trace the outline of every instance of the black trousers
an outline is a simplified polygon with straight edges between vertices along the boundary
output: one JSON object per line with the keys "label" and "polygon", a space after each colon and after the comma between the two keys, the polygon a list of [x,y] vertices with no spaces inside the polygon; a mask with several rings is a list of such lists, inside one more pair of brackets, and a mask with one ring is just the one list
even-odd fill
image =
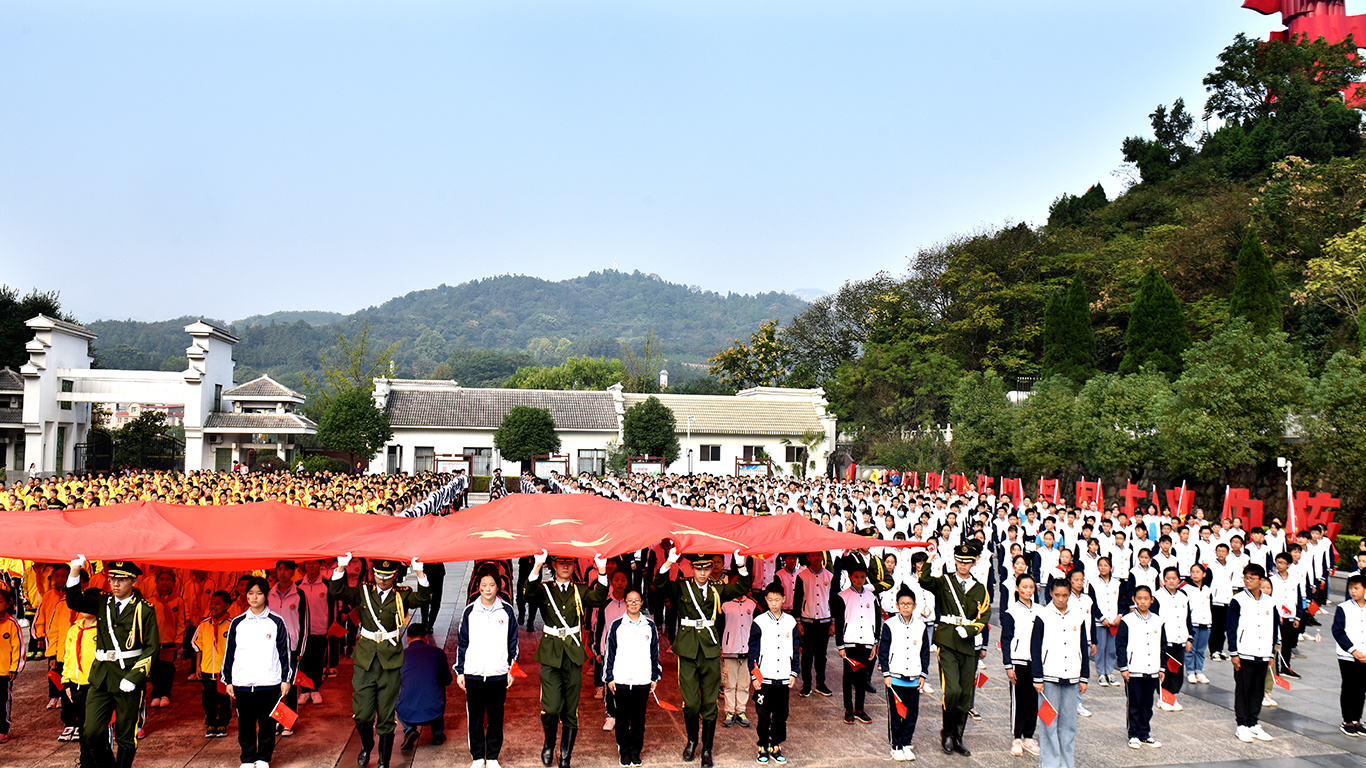
{"label": "black trousers", "polygon": [[1295,627],[1291,619],[1282,618],[1280,626],[1281,640],[1281,657],[1282,669],[1291,668],[1292,655],[1297,646],[1300,632],[1300,628]]}
{"label": "black trousers", "polygon": [[1363,713],[1363,704],[1366,699],[1366,663],[1338,659],[1342,683],[1340,695],[1340,705],[1343,722],[1355,723],[1360,721]]}
{"label": "black trousers", "polygon": [[238,737],[242,763],[269,762],[272,758],[276,737],[276,722],[270,715],[281,698],[280,686],[275,686],[241,687],[233,688],[238,713],[239,725]]}
{"label": "black trousers", "polygon": [[1210,653],[1223,653],[1225,646],[1228,606],[1213,604],[1212,609],[1212,626],[1208,649]]}
{"label": "black trousers", "polygon": [[0,734],[9,734],[12,723],[13,687],[14,677],[9,675],[0,676]]}
{"label": "black trousers", "polygon": [[827,652],[829,643],[831,622],[827,620],[819,622],[801,622],[802,635],[801,644],[801,674],[804,686],[811,686],[813,666],[815,671],[815,683],[824,686],[826,679]]}
{"label": "black trousers", "polygon": [[1265,693],[1265,686],[1269,660],[1243,658],[1240,662],[1240,668],[1234,672],[1235,681],[1234,704],[1237,725],[1250,727],[1258,724],[1262,699]]}
{"label": "black trousers", "polygon": [[[843,699],[846,712],[862,712],[864,708],[866,687],[870,678],[872,663],[872,646],[851,645],[845,647],[845,659],[843,665]],[[860,666],[856,668],[850,662],[858,662]]]}
{"label": "black trousers", "polygon": [[617,708],[615,732],[621,764],[639,762],[643,747],[645,719],[648,706],[650,685],[618,685],[615,695]]}
{"label": "black trousers", "polygon": [[[48,698],[60,698],[62,695],[62,689],[53,683],[51,678],[47,678]],[[54,659],[50,668],[59,674],[63,671],[63,662]]]}
{"label": "black trousers", "polygon": [[1032,667],[1028,664],[1015,664],[1016,681],[1013,686],[1014,708],[1013,739],[1034,739],[1038,717],[1038,693],[1034,686],[1032,675]]}
{"label": "black trousers", "polygon": [[300,660],[299,672],[312,682],[313,686],[300,686],[311,692],[319,689],[323,678],[323,672],[330,638],[326,635],[318,635],[310,634],[307,639],[304,651]]}
{"label": "black trousers", "polygon": [[[1185,643],[1173,643],[1166,646],[1162,663],[1166,673],[1162,682],[1161,687],[1174,694],[1180,693],[1185,679]],[[1175,660],[1180,666],[1174,673],[1170,665],[1170,660]]]}
{"label": "black trousers", "polygon": [[[1132,675],[1126,684],[1127,706],[1127,726],[1129,738],[1148,739],[1151,735],[1151,721],[1156,693],[1160,684],[1156,677],[1144,677]],[[1168,679],[1173,675],[1167,674]]]}
{"label": "black trousers", "polygon": [[230,697],[218,690],[218,681],[216,676],[203,675],[202,683],[203,687],[202,704],[205,714],[205,727],[226,728],[231,720],[232,701]]}
{"label": "black trousers", "polygon": [[60,698],[61,707],[60,712],[61,720],[64,727],[79,727],[84,713],[85,697],[84,687],[78,686],[72,683],[65,683]]}
{"label": "black trousers", "polygon": [[786,740],[789,711],[790,687],[785,683],[766,680],[754,696],[757,716],[757,725],[758,747],[778,747]]}
{"label": "black trousers", "polygon": [[[174,679],[175,673],[175,663],[178,647],[176,643],[163,643],[161,653],[153,660],[148,680],[149,698],[169,697]],[[169,657],[169,661],[162,657]]]}
{"label": "black trousers", "polygon": [[504,713],[508,686],[506,675],[486,677],[465,675],[470,750],[473,760],[497,760],[500,754],[503,741]]}
{"label": "black trousers", "polygon": [[424,576],[428,579],[431,598],[422,608],[424,621],[429,631],[434,632],[434,624],[440,610],[446,575],[446,568],[444,563],[425,563],[424,568]]}
{"label": "black trousers", "polygon": [[[892,749],[911,747],[918,719],[918,712],[920,697],[920,687],[900,686],[895,684],[888,689],[888,717],[889,739]],[[902,718],[897,706],[898,698],[906,710],[906,716]]]}

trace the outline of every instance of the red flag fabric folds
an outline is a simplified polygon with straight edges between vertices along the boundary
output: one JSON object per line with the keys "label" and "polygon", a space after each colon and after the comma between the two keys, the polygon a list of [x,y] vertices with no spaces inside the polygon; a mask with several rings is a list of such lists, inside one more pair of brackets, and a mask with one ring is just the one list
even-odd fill
{"label": "red flag fabric folds", "polygon": [[[668,537],[681,553],[730,553],[737,549],[747,555],[862,548],[871,543],[868,538],[832,530],[796,514],[753,517],[632,504],[590,495],[516,494],[448,517],[400,518],[310,509],[269,502],[230,506],[180,506],[148,501],[84,510],[1,513],[0,556],[47,562],[66,561],[81,553],[91,560],[125,559],[160,565],[225,570],[270,567],[276,559],[306,560],[331,557],[348,551],[362,557],[449,562],[520,557],[541,551],[577,557],[611,556],[652,546]],[[877,541],[879,547],[924,547],[922,542]]]}

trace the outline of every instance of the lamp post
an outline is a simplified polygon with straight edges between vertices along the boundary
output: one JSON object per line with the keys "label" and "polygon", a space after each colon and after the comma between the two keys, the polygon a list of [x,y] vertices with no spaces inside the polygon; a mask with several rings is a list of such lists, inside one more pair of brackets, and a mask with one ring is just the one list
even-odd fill
{"label": "lamp post", "polygon": [[688,415],[686,419],[687,436],[688,450],[687,448],[688,462],[688,476],[693,474],[692,460],[693,454],[693,447],[691,441],[691,426],[696,417],[695,415]]}
{"label": "lamp post", "polygon": [[1293,540],[1293,537],[1297,532],[1292,479],[1293,461],[1279,456],[1276,461],[1278,467],[1285,471],[1286,477],[1287,501],[1288,505],[1287,514],[1287,533],[1288,540]]}

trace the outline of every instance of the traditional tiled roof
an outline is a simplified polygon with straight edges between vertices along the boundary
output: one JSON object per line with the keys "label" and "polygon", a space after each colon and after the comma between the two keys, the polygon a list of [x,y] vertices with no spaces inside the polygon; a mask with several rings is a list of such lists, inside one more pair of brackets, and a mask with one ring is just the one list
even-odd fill
{"label": "traditional tiled roof", "polygon": [[208,430],[233,430],[245,432],[277,432],[283,430],[316,430],[316,424],[300,414],[288,413],[249,413],[215,412],[208,415],[205,422],[204,428]]}
{"label": "traditional tiled roof", "polygon": [[[690,429],[693,434],[800,436],[808,430],[824,431],[814,402],[804,399],[766,399],[751,397],[661,394],[654,396],[674,412],[678,433],[687,430],[687,416],[695,416]],[[647,399],[650,395],[626,393],[623,397],[623,405],[628,408]]]}
{"label": "traditional tiled roof", "polygon": [[557,429],[617,431],[618,422],[610,393],[599,391],[560,391],[448,387],[405,388],[396,384],[387,395],[387,413],[392,427],[430,427],[496,429],[510,410],[519,405],[544,409],[550,412]]}
{"label": "traditional tiled roof", "polygon": [[262,399],[283,400],[294,399],[303,400],[304,396],[299,393],[280,384],[269,377],[264,375],[253,380],[234,387],[222,393],[224,398],[236,400],[249,399]]}
{"label": "traditional tiled roof", "polygon": [[24,384],[21,376],[10,368],[7,366],[0,368],[0,392],[15,392],[22,393],[24,390]]}
{"label": "traditional tiled roof", "polygon": [[22,412],[20,409],[0,408],[0,424],[22,424]]}

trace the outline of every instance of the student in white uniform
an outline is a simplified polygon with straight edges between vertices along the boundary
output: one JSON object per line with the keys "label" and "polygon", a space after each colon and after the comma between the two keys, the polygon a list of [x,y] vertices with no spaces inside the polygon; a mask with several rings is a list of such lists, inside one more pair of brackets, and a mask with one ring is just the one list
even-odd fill
{"label": "student in white uniform", "polygon": [[796,620],[782,609],[785,595],[783,585],[775,580],[767,588],[764,594],[767,610],[752,621],[748,646],[747,662],[754,686],[758,725],[758,762],[763,765],[772,761],[781,765],[787,761],[780,748],[786,737],[791,689],[797,681],[800,658],[800,636]]}
{"label": "student in white uniform", "polygon": [[1140,586],[1133,597],[1134,610],[1126,614],[1119,623],[1115,639],[1119,668],[1125,682],[1127,703],[1127,725],[1130,748],[1139,749],[1143,746],[1158,748],[1162,744],[1151,736],[1151,720],[1156,693],[1166,673],[1163,658],[1167,643],[1162,619],[1150,610],[1154,594],[1145,586]]}
{"label": "student in white uniform", "polygon": [[1014,594],[1000,615],[1002,634],[1000,644],[1007,676],[1012,689],[1013,734],[1011,755],[1020,756],[1027,752],[1037,756],[1040,750],[1035,735],[1038,713],[1038,700],[1032,673],[1030,654],[1036,618],[1039,607],[1035,601],[1036,582],[1033,576],[1025,573],[1016,577]]}
{"label": "student in white uniform", "polygon": [[1037,692],[1041,693],[1057,712],[1052,725],[1045,724],[1041,750],[1041,765],[1050,768],[1074,768],[1079,694],[1085,692],[1089,675],[1089,629],[1093,623],[1090,611],[1083,612],[1070,605],[1071,588],[1066,580],[1057,580],[1050,587],[1052,602],[1038,610],[1031,646],[1031,662]]}
{"label": "student in white uniform", "polygon": [[1236,737],[1240,742],[1268,741],[1273,738],[1260,727],[1259,720],[1268,666],[1276,654],[1279,641],[1279,624],[1275,602],[1271,596],[1263,593],[1264,570],[1260,565],[1249,564],[1243,568],[1244,591],[1236,595],[1229,604],[1226,631],[1227,646],[1235,672],[1235,713],[1237,725]]}
{"label": "student in white uniform", "polygon": [[1338,605],[1335,611],[1331,631],[1335,641],[1341,680],[1340,706],[1342,718],[1341,731],[1350,736],[1360,736],[1366,734],[1362,727],[1361,720],[1366,693],[1366,577],[1356,573],[1347,579],[1348,600]]}
{"label": "student in white uniform", "polygon": [[1187,682],[1193,683],[1210,684],[1210,680],[1203,672],[1206,654],[1211,636],[1212,618],[1212,589],[1206,581],[1206,569],[1199,563],[1193,563],[1190,568],[1188,581],[1181,589],[1187,594],[1189,602],[1191,632],[1191,647],[1186,656]]}
{"label": "student in white uniform", "polygon": [[1171,701],[1161,701],[1160,708],[1165,711],[1181,711],[1185,708],[1175,699],[1183,685],[1186,654],[1191,650],[1191,622],[1189,596],[1180,589],[1180,577],[1175,566],[1168,566],[1163,573],[1163,587],[1154,593],[1155,600],[1154,607],[1163,620],[1167,644],[1164,653],[1163,663],[1170,674],[1164,676],[1162,688],[1171,694]]}
{"label": "student in white uniform", "polygon": [[896,611],[882,624],[877,654],[888,696],[888,729],[892,760],[897,761],[911,761],[915,759],[912,744],[918,717],[920,694],[926,682],[930,656],[930,629],[921,618],[916,604],[915,591],[903,584],[896,593]]}

